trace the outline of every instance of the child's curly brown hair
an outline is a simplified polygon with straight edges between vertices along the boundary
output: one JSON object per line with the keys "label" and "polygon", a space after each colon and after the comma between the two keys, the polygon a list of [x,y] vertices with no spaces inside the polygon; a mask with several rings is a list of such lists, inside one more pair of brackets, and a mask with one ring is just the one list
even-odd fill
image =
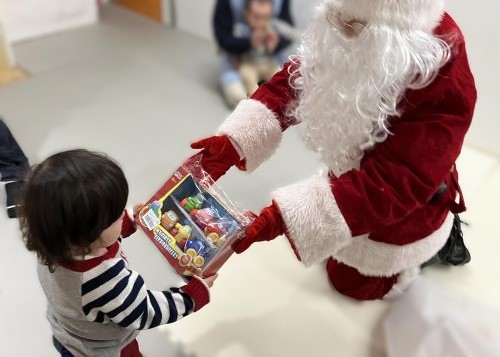
{"label": "child's curly brown hair", "polygon": [[105,154],[79,149],[58,153],[48,158],[40,164],[33,167],[25,183],[20,213],[21,230],[27,249],[36,252],[41,263],[47,265],[52,272],[58,264],[68,262],[76,255],[83,255],[89,252],[90,245],[99,238],[102,232],[120,217],[125,207],[128,196],[128,184],[121,168]]}

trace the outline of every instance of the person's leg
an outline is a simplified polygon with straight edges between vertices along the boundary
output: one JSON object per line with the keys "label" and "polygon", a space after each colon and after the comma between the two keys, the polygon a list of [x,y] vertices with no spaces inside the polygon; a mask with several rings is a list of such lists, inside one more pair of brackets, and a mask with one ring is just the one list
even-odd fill
{"label": "person's leg", "polygon": [[281,67],[277,60],[273,58],[270,58],[269,60],[265,62],[265,64],[262,69],[262,79],[266,81],[270,80],[274,75],[280,71],[281,71]]}
{"label": "person's leg", "polygon": [[7,197],[7,213],[10,218],[14,218],[17,216],[16,209],[18,202],[18,194],[21,188],[22,184],[21,180],[29,168],[29,163],[21,148],[4,122],[0,118],[0,181],[5,182],[5,189]]}
{"label": "person's leg", "polygon": [[398,282],[398,275],[390,277],[369,277],[361,274],[355,269],[330,258],[327,263],[326,268],[329,280],[335,289],[342,294],[354,299],[362,301],[367,300],[379,300],[384,298]]}
{"label": "person's leg", "polygon": [[220,83],[222,92],[225,99],[228,105],[233,108],[242,100],[247,98],[247,93],[241,78],[239,71],[234,65],[234,61],[228,54],[223,54],[221,58],[220,71]]}
{"label": "person's leg", "polygon": [[236,106],[240,101],[248,98],[246,89],[242,82],[243,81],[238,81],[231,84],[228,84],[222,87],[222,91],[226,101],[228,105],[232,108],[236,107]]}
{"label": "person's leg", "polygon": [[243,62],[239,68],[240,74],[247,92],[250,97],[258,88],[258,84],[260,81],[259,74],[259,70],[258,66],[253,63],[249,62]]}
{"label": "person's leg", "polygon": [[15,181],[26,172],[29,166],[28,161],[22,150],[13,136],[6,124],[0,118],[0,178],[2,182]]}

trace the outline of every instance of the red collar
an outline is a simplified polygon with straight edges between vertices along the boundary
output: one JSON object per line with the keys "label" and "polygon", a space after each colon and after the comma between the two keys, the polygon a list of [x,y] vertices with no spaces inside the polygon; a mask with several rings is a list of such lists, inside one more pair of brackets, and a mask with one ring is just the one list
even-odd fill
{"label": "red collar", "polygon": [[120,244],[117,240],[114,244],[106,248],[107,252],[103,255],[98,257],[93,258],[79,261],[80,260],[73,260],[69,262],[65,263],[61,263],[60,265],[70,270],[77,272],[85,272],[90,270],[94,268],[100,264],[104,261],[116,257],[120,246]]}

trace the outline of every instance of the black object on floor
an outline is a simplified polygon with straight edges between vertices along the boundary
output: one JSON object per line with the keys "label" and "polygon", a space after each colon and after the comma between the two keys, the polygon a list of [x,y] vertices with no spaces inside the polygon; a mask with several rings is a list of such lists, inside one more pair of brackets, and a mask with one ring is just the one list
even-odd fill
{"label": "black object on floor", "polygon": [[14,181],[6,184],[5,188],[7,196],[7,213],[9,218],[17,218],[17,209],[19,205],[20,193],[23,185],[23,181]]}
{"label": "black object on floor", "polygon": [[450,235],[444,247],[432,258],[427,262],[422,265],[422,267],[437,264],[458,266],[459,265],[465,265],[471,261],[471,255],[466,247],[463,239],[463,235],[461,227],[462,222],[457,214],[455,214],[453,225]]}

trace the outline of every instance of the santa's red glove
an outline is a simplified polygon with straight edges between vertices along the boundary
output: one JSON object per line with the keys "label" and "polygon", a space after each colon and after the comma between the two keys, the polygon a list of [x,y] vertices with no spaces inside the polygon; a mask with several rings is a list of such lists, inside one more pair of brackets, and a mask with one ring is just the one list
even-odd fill
{"label": "santa's red glove", "polygon": [[251,246],[255,242],[272,240],[277,237],[284,234],[287,229],[277,205],[273,202],[271,206],[264,208],[252,223],[246,228],[245,232],[246,236],[241,240],[235,243],[233,247],[234,251],[239,254],[243,252]]}
{"label": "santa's red glove", "polygon": [[191,148],[196,149],[201,149],[201,165],[204,171],[208,173],[215,182],[228,171],[232,166],[236,166],[243,170],[245,169],[245,164],[244,160],[241,160],[239,155],[228,137],[224,136],[212,136],[214,137],[207,138],[191,144]]}

